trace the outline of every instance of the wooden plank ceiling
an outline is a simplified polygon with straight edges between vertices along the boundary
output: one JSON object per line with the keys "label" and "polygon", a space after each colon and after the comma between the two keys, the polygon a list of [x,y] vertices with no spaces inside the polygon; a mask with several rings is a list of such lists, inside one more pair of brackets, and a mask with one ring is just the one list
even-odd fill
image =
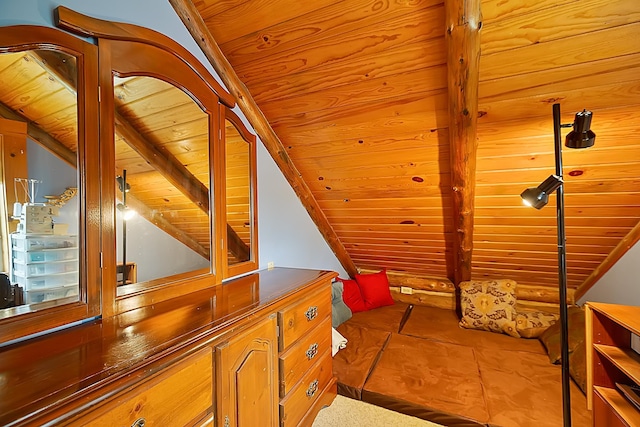
{"label": "wooden plank ceiling", "polygon": [[[193,0],[193,5],[222,51],[279,138],[350,259],[358,269],[382,269],[433,277],[454,279],[454,231],[460,222],[453,216],[447,84],[447,43],[445,37],[445,4],[440,0],[317,0],[309,3],[292,0]],[[535,186],[554,172],[552,103],[561,103],[563,122],[573,122],[573,114],[585,108],[593,111],[596,146],[586,151],[564,150],[568,285],[572,290],[588,285],[609,267],[601,264],[626,236],[626,248],[637,240],[637,232],[629,236],[640,218],[640,117],[635,111],[640,102],[640,4],[635,0],[482,0],[481,58],[480,58],[473,231],[472,279],[511,278],[526,286],[557,287],[557,257],[554,196],[546,209],[538,211],[522,206],[519,195],[526,187]]]}
{"label": "wooden plank ceiling", "polygon": [[[455,274],[470,248],[470,278],[512,278],[538,296],[557,287],[557,258],[554,196],[546,209],[538,211],[522,206],[518,195],[524,188],[537,185],[554,171],[551,104],[561,103],[563,122],[572,122],[574,113],[585,108],[593,110],[597,145],[585,151],[564,150],[568,286],[581,295],[640,236],[640,116],[635,110],[640,103],[640,4],[635,0],[482,0],[478,96],[467,93],[477,111],[477,125],[464,148],[450,129],[451,86],[475,80],[460,69],[458,77],[447,66],[447,54],[465,51],[469,37],[448,43],[445,4],[440,0],[318,0],[311,2],[280,0],[171,0],[172,4],[187,4],[200,14],[206,30],[229,61],[239,106],[254,102],[269,122],[254,126],[276,159],[347,271],[388,269],[392,273],[440,279],[420,282],[425,289],[451,292],[449,284],[465,276]],[[153,174],[135,168],[145,159],[127,157],[135,134],[165,146],[176,162],[196,169],[181,171],[207,184],[198,167],[205,149],[200,115],[181,96],[167,97],[163,88],[147,88],[148,81],[131,79],[116,91],[133,103],[119,106],[118,141],[124,138],[118,169],[128,168],[133,199],[149,219],[205,256],[209,253],[207,214],[192,191],[145,194],[138,189],[166,188],[141,182]],[[75,164],[76,125],[73,75],[55,67],[56,57],[0,54],[0,115],[29,122],[29,133],[69,163]],[[453,178],[466,169],[476,179],[463,189],[474,197],[461,210],[452,194]],[[163,123],[178,119],[191,139],[177,142],[162,136]],[[178,215],[157,215],[165,209],[155,202],[179,197],[186,209]],[[138,107],[131,96],[148,90]],[[147,112],[149,103],[165,106],[163,111]],[[471,238],[471,247],[461,246],[461,238]],[[240,236],[244,222],[232,225]],[[187,26],[196,34],[196,21]],[[451,158],[461,159],[452,168]]]}

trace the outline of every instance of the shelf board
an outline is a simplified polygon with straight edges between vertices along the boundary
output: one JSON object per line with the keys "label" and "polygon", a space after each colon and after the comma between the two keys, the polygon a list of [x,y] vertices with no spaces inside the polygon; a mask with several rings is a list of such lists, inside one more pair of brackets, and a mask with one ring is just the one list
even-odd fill
{"label": "shelf board", "polygon": [[640,335],[640,306],[625,306],[613,304],[590,302],[587,304],[594,310],[600,314],[605,316],[626,329],[637,335]]}
{"label": "shelf board", "polygon": [[636,384],[640,385],[640,356],[631,349],[626,349],[613,346],[598,344],[593,344],[594,348],[605,357],[626,375],[633,380]]}
{"label": "shelf board", "polygon": [[616,390],[606,387],[594,386],[594,390],[598,393],[607,404],[611,406],[616,413],[630,426],[640,426],[640,412],[623,396]]}

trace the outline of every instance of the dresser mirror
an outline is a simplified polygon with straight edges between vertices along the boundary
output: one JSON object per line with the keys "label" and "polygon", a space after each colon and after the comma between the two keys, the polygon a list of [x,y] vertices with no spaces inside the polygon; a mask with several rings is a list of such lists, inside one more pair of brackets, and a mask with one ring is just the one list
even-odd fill
{"label": "dresser mirror", "polygon": [[[146,38],[136,37],[120,39],[114,36],[99,39],[100,70],[101,104],[101,132],[103,172],[103,251],[105,268],[102,273],[103,295],[103,315],[108,316],[215,286],[221,246],[212,245],[217,230],[213,225],[216,190],[213,177],[219,131],[219,98],[208,83],[194,68],[165,48],[155,33],[153,43]],[[132,26],[127,35],[143,35],[147,30]],[[89,26],[102,25],[102,21],[90,21]]]}
{"label": "dresser mirror", "polygon": [[[38,332],[100,316],[107,317],[217,286],[225,279],[257,269],[256,139],[232,110],[236,102],[191,53],[167,37],[142,27],[90,18],[59,6],[54,13],[57,28],[29,26],[0,27],[0,125],[2,196],[0,203],[0,263],[10,279],[0,296],[0,344]],[[65,31],[93,38],[94,45]]]}
{"label": "dresser mirror", "polygon": [[256,136],[250,133],[241,120],[230,108],[224,108],[225,187],[227,266],[226,277],[244,273],[257,268],[257,253],[256,188],[255,164],[256,160]]}
{"label": "dresser mirror", "polygon": [[[6,331],[8,337],[14,338],[59,325],[62,312],[77,320],[99,312],[90,304],[97,299],[95,287],[87,287],[82,272],[88,266],[82,261],[87,246],[83,244],[87,231],[83,213],[88,205],[97,199],[79,197],[89,181],[98,175],[85,172],[85,154],[98,146],[86,147],[86,125],[89,116],[97,121],[97,109],[86,109],[85,86],[88,80],[82,73],[87,67],[94,72],[92,82],[96,82],[97,48],[60,31],[41,27],[18,26],[0,28],[0,129],[2,194],[0,230],[2,269],[9,281],[2,276],[0,306],[0,331]],[[96,234],[97,228],[89,226],[89,232]]]}
{"label": "dresser mirror", "polygon": [[182,90],[160,79],[144,76],[116,77],[114,81],[115,155],[117,287],[117,295],[121,296],[181,278],[210,272],[211,250],[209,132],[208,115]]}

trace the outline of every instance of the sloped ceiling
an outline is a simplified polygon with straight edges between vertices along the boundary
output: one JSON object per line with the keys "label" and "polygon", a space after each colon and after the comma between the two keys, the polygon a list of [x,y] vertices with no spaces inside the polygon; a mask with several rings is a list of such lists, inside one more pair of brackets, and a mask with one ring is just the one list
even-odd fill
{"label": "sloped ceiling", "polygon": [[[453,279],[453,234],[458,222],[453,218],[447,82],[447,50],[444,2],[437,0],[320,0],[309,2],[290,0],[194,0],[193,4],[218,45],[272,127],[350,259],[358,269],[382,269],[418,275]],[[613,259],[636,241],[640,207],[640,116],[636,111],[640,101],[640,8],[636,0],[485,0],[480,3],[483,18],[481,30],[473,234],[472,279],[511,278],[524,285],[557,288],[557,247],[555,195],[547,208],[539,211],[523,206],[518,194],[554,173],[552,103],[561,103],[562,123],[573,123],[573,115],[584,108],[592,110],[596,145],[588,150],[563,150],[564,167],[568,276],[569,290],[590,285],[608,266],[607,256],[615,249]]]}

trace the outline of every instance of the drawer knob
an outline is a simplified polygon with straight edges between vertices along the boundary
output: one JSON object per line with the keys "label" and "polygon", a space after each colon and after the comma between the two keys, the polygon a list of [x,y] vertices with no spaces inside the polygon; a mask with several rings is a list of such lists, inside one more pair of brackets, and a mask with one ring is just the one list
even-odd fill
{"label": "drawer knob", "polygon": [[316,306],[310,306],[306,312],[305,315],[308,321],[311,321],[317,317],[318,311],[318,307]]}
{"label": "drawer knob", "polygon": [[318,351],[318,345],[319,344],[315,343],[311,345],[310,345],[307,351],[306,350],[306,355],[308,359],[309,360],[313,359],[316,355]]}
{"label": "drawer knob", "polygon": [[315,394],[317,392],[318,386],[318,381],[317,379],[310,383],[310,384],[306,392],[306,394],[308,398],[312,398]]}
{"label": "drawer knob", "polygon": [[132,427],[144,427],[146,423],[146,422],[145,418],[140,418],[135,421],[134,422],[131,426]]}

